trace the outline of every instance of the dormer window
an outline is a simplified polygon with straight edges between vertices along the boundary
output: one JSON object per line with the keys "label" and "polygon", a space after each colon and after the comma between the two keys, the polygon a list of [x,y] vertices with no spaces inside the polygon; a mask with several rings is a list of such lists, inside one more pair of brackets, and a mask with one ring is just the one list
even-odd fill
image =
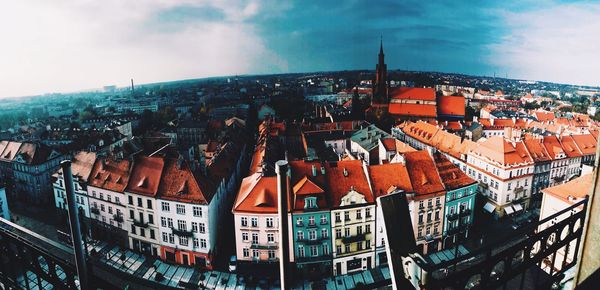
{"label": "dormer window", "polygon": [[305,198],[305,209],[310,209],[315,208],[317,207],[316,198],[317,197],[309,197]]}

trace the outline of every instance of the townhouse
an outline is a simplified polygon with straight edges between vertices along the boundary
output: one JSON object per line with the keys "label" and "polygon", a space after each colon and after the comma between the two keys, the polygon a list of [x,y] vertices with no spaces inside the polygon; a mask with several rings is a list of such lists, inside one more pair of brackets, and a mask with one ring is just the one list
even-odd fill
{"label": "townhouse", "polygon": [[215,241],[217,221],[210,223],[209,206],[214,195],[214,186],[205,179],[195,176],[187,163],[183,159],[167,158],[165,162],[156,198],[157,214],[160,221],[159,227],[160,245],[160,257],[169,262],[212,269],[212,263],[215,246]]}
{"label": "townhouse", "polygon": [[577,146],[572,136],[567,134],[566,136],[561,136],[560,141],[564,151],[567,156],[568,160],[567,171],[566,170],[567,176],[567,180],[571,180],[576,177],[580,175],[581,171],[582,156],[583,155]]}
{"label": "townhouse", "polygon": [[263,176],[261,172],[256,172],[242,180],[238,194],[233,206],[234,224],[236,235],[236,253],[238,261],[245,262],[254,262],[273,263],[278,261],[279,255],[278,249],[279,247],[279,226],[277,190],[277,178],[272,176],[271,177]]}
{"label": "townhouse", "polygon": [[125,194],[127,202],[127,213],[125,221],[126,228],[129,232],[129,247],[134,250],[148,255],[159,256],[160,246],[158,235],[159,234],[158,221],[156,217],[156,197],[158,190],[164,165],[164,159],[160,157],[154,157],[138,156],[134,161],[128,183],[125,189]]}
{"label": "townhouse", "polygon": [[455,165],[449,161],[446,157],[437,152],[434,156],[435,163],[441,179],[446,190],[443,221],[442,248],[447,248],[468,237],[470,228],[473,223],[477,189],[478,189],[478,182],[468,176]]}
{"label": "townhouse", "polygon": [[522,141],[516,142],[515,141],[509,142],[499,135],[488,139],[480,144],[469,153],[467,157],[468,175],[480,183],[480,192],[489,199],[483,209],[489,212],[495,212],[497,217],[508,215],[521,211],[528,207],[531,196],[531,192],[534,170],[534,163]]}
{"label": "townhouse", "polygon": [[539,208],[542,197],[541,190],[549,186],[550,182],[550,175],[552,159],[543,144],[543,139],[539,138],[526,138],[523,142],[529,154],[534,162],[534,170],[532,188],[532,208]]}
{"label": "townhouse", "polygon": [[597,143],[596,138],[591,134],[581,134],[577,135],[571,135],[572,138],[580,152],[582,153],[582,157],[581,161],[582,165],[594,166]]}
{"label": "townhouse", "polygon": [[1,140],[0,143],[0,179],[7,181],[11,180],[13,177],[13,167],[12,163],[16,156],[22,144],[23,143],[17,142]]}
{"label": "townhouse", "polygon": [[[71,159],[71,168],[73,179],[73,186],[75,193],[76,203],[80,213],[86,218],[91,218],[90,211],[90,207],[87,190],[88,180],[96,160],[96,153],[92,152],[80,151]],[[56,208],[67,211],[68,209],[64,176],[61,167],[59,170],[53,174],[53,183],[54,199]]]}
{"label": "townhouse", "polygon": [[363,160],[367,164],[379,164],[379,140],[382,138],[386,138],[391,137],[388,133],[371,124],[353,133],[350,139],[350,146],[347,151],[357,159]]}
{"label": "townhouse", "polygon": [[92,237],[96,239],[112,241],[123,247],[129,247],[128,233],[125,227],[124,216],[126,209],[126,197],[124,191],[129,181],[131,162],[128,160],[119,160],[106,157],[98,159],[94,164],[88,179],[87,194],[90,207],[90,215],[92,219]]}
{"label": "townhouse", "polygon": [[307,277],[315,278],[332,275],[332,253],[330,201],[326,181],[326,165],[316,161],[290,161],[289,166],[291,183],[290,202],[291,221],[293,246],[293,258],[300,273]]}
{"label": "townhouse", "polygon": [[569,164],[569,161],[566,154],[561,145],[558,136],[543,136],[543,144],[546,150],[550,156],[552,161],[551,162],[550,176],[549,186],[553,186],[564,183],[566,181],[566,177]]}

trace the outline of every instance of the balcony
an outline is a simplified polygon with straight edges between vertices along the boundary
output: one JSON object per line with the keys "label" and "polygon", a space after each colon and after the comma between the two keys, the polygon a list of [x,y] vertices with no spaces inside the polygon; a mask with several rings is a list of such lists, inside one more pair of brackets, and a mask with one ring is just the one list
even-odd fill
{"label": "balcony", "polygon": [[460,212],[460,216],[467,216],[471,214],[471,209],[465,209]]}
{"label": "balcony", "polygon": [[91,210],[92,213],[97,215],[101,213],[100,212],[99,208],[95,207],[92,207]]}
{"label": "balcony", "polygon": [[296,257],[295,259],[297,263],[311,263],[320,262],[329,261],[332,259],[332,255],[317,255],[319,256],[301,257]]}
{"label": "balcony", "polygon": [[366,233],[361,233],[363,234],[358,234],[351,236],[347,236],[342,238],[342,242],[345,244],[357,242],[366,240]]}
{"label": "balcony", "polygon": [[274,250],[278,249],[278,248],[277,244],[270,244],[252,243],[250,247],[252,249],[257,249],[270,250]]}
{"label": "balcony", "polygon": [[521,186],[517,187],[516,187],[514,191],[515,195],[516,194],[520,193],[524,191],[524,188]]}
{"label": "balcony", "polygon": [[489,187],[490,186],[486,183],[481,182],[479,185],[480,188],[484,189],[488,189]]}
{"label": "balcony", "polygon": [[114,214],[113,216],[113,220],[116,222],[121,223],[123,222],[123,218],[122,215]]}
{"label": "balcony", "polygon": [[456,213],[452,213],[454,214],[449,214],[447,215],[447,219],[451,221],[454,220],[458,219],[459,215]]}
{"label": "balcony", "polygon": [[134,225],[138,227],[145,228],[147,228],[149,226],[147,222],[146,224],[145,222],[134,219],[133,222]]}
{"label": "balcony", "polygon": [[178,236],[187,237],[193,237],[194,233],[193,231],[189,230],[182,230],[175,228],[171,228],[173,234]]}
{"label": "balcony", "polygon": [[297,242],[300,242],[306,244],[306,245],[319,244],[323,241],[327,240],[330,238],[328,237],[318,237],[320,238],[312,239],[307,238],[297,239]]}

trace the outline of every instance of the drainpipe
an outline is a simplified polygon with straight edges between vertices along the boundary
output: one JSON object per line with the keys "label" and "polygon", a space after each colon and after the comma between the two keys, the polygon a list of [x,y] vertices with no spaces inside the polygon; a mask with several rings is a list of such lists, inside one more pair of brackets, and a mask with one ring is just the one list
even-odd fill
{"label": "drainpipe", "polygon": [[280,289],[287,289],[291,288],[291,275],[290,268],[291,266],[289,254],[289,234],[287,214],[288,212],[288,199],[289,179],[287,175],[288,167],[288,162],[284,160],[276,161],[277,186],[278,192],[279,234],[279,253],[280,261],[279,259],[280,279]]}
{"label": "drainpipe", "polygon": [[76,200],[73,183],[73,178],[71,168],[71,160],[66,160],[61,162],[61,166],[65,183],[65,188],[67,200],[69,222],[75,255],[76,268],[80,284],[80,289],[88,289],[88,274],[85,254],[82,239],[81,228],[79,218],[79,212],[76,205]]}

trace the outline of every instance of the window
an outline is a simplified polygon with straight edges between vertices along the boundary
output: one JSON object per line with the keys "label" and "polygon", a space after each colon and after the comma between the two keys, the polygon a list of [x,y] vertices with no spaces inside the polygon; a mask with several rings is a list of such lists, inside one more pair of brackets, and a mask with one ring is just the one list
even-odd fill
{"label": "window", "polygon": [[247,217],[241,217],[241,226],[246,227],[248,226],[248,221]]}
{"label": "window", "polygon": [[358,225],[360,226],[357,226],[357,234],[360,235],[362,234],[362,226]]}
{"label": "window", "polygon": [[174,234],[170,233],[169,236],[169,243],[173,244],[175,243],[174,238]]}
{"label": "window", "polygon": [[167,218],[168,227],[171,228],[173,228],[173,219],[171,218]]}
{"label": "window", "polygon": [[243,257],[249,257],[249,249],[247,248],[243,248]]}
{"label": "window", "polygon": [[324,229],[321,229],[321,237],[324,238],[328,238],[328,230],[326,228],[322,228]]}
{"label": "window", "polygon": [[152,201],[151,199],[147,199],[147,208],[149,209],[153,209],[152,205]]}
{"label": "window", "polygon": [[274,226],[273,223],[273,218],[271,217],[267,218],[266,219],[266,225],[268,228],[272,228]]}
{"label": "window", "polygon": [[129,210],[129,213],[130,219],[134,219],[134,211],[133,210]]}
{"label": "window", "polygon": [[182,246],[188,246],[188,238],[183,236],[180,236],[179,239],[179,244]]}
{"label": "window", "polygon": [[309,219],[309,224],[310,226],[314,226],[315,224],[315,218],[314,216],[310,216]]}
{"label": "window", "polygon": [[185,205],[177,204],[176,207],[176,213],[182,215],[186,214],[185,213]]}
{"label": "window", "polygon": [[168,234],[164,232],[162,234],[162,241],[166,243],[168,242]]}
{"label": "window", "polygon": [[301,217],[297,217],[296,220],[296,225],[299,226],[303,226],[303,218]]}
{"label": "window", "polygon": [[345,231],[344,233],[345,235],[343,236],[348,237],[350,236],[350,229],[351,228],[347,227],[343,230]]}
{"label": "window", "polygon": [[317,256],[318,254],[318,249],[316,245],[312,245],[310,249],[311,249],[311,255],[313,256]]}
{"label": "window", "polygon": [[139,197],[137,199],[137,206],[139,207],[143,207],[142,199],[143,198]]}
{"label": "window", "polygon": [[341,231],[341,229],[336,229],[336,238],[338,239],[342,238]]}
{"label": "window", "polygon": [[148,214],[148,223],[150,224],[154,224],[153,214]]}
{"label": "window", "polygon": [[198,231],[198,223],[196,222],[192,222],[191,225],[192,229],[192,233],[193,232],[197,233]]}
{"label": "window", "polygon": [[135,225],[132,224],[131,227],[131,232],[132,234],[136,234],[136,229]]}
{"label": "window", "polygon": [[312,240],[316,240],[316,230],[313,230],[309,231],[309,239]]}
{"label": "window", "polygon": [[243,232],[242,235],[242,241],[247,242],[249,238],[249,236],[247,232]]}
{"label": "window", "polygon": [[178,229],[182,231],[186,230],[186,221],[182,220],[178,220]]}
{"label": "window", "polygon": [[268,233],[267,236],[267,241],[270,243],[274,243],[274,234],[272,233]]}
{"label": "window", "polygon": [[349,211],[346,211],[344,212],[345,218],[344,217],[345,221],[349,221],[350,220],[350,216]]}
{"label": "window", "polygon": [[432,216],[432,212],[430,211],[428,211],[427,216],[427,221],[428,223],[431,222]]}
{"label": "window", "polygon": [[204,239],[200,239],[200,245],[202,248],[206,248],[207,246],[206,240]]}
{"label": "window", "polygon": [[362,213],[360,209],[356,211],[356,219],[362,219]]}
{"label": "window", "polygon": [[371,240],[366,240],[365,243],[365,248],[369,249],[371,247],[370,242],[371,244]]}
{"label": "window", "polygon": [[298,231],[297,234],[297,240],[303,240],[304,238],[304,232],[300,231]]}
{"label": "window", "polygon": [[365,226],[365,233],[370,233],[371,231],[371,226],[372,225],[368,224],[366,225]]}
{"label": "window", "polygon": [[118,196],[116,196],[115,199],[115,203],[120,204],[120,200]]}
{"label": "window", "polygon": [[150,229],[150,237],[151,239],[155,239],[155,233],[153,229]]}
{"label": "window", "polygon": [[258,234],[259,233],[252,233],[252,243],[257,244],[259,243]]}
{"label": "window", "polygon": [[161,202],[161,205],[162,211],[167,212],[171,211],[170,210],[170,204],[166,202]]}
{"label": "window", "polygon": [[251,219],[251,223],[252,227],[258,227],[258,218],[256,217],[252,217]]}
{"label": "window", "polygon": [[196,217],[202,217],[202,208],[198,206],[194,206],[193,209],[193,216]]}
{"label": "window", "polygon": [[340,214],[341,213],[337,212],[335,214],[335,219],[336,223],[342,222],[341,221]]}
{"label": "window", "polygon": [[327,224],[327,217],[325,215],[321,215],[320,222],[322,225]]}
{"label": "window", "polygon": [[341,254],[342,253],[342,249],[341,245],[337,245],[336,248],[336,252],[337,254]]}
{"label": "window", "polygon": [[105,212],[103,211],[105,211],[105,207],[104,204],[101,204],[101,211]]}
{"label": "window", "polygon": [[165,217],[161,217],[161,226],[163,227],[167,227],[167,219]]}
{"label": "window", "polygon": [[357,242],[357,251],[359,251],[363,250],[363,243],[361,242]]}
{"label": "window", "polygon": [[112,202],[112,199],[110,194],[107,194],[107,201]]}
{"label": "window", "polygon": [[328,244],[323,244],[322,247],[322,251],[323,255],[329,255],[329,249],[327,245]]}
{"label": "window", "polygon": [[199,226],[199,232],[201,233],[205,233],[205,225],[204,223],[200,223]]}
{"label": "window", "polygon": [[194,248],[198,248],[199,246],[199,240],[197,238],[193,238],[192,240],[193,242],[193,246]]}
{"label": "window", "polygon": [[268,258],[271,259],[275,259],[275,251],[273,250],[269,250],[268,253]]}
{"label": "window", "polygon": [[259,254],[258,250],[253,250],[253,258],[259,258]]}
{"label": "window", "polygon": [[305,208],[309,209],[311,208],[315,208],[316,206],[316,198],[312,197],[308,197],[306,198],[305,199]]}
{"label": "window", "polygon": [[99,198],[102,199],[104,198],[104,195],[101,191],[99,194]]}
{"label": "window", "polygon": [[371,216],[371,210],[370,208],[366,208],[365,210],[365,214],[366,218],[370,218]]}
{"label": "window", "polygon": [[113,213],[112,207],[110,206],[108,206],[108,213],[111,214]]}
{"label": "window", "polygon": [[350,251],[350,246],[351,245],[347,244],[346,243],[344,251],[345,253],[349,253]]}
{"label": "window", "polygon": [[419,213],[418,219],[418,223],[421,224],[423,223],[423,214],[421,213]]}
{"label": "window", "polygon": [[300,257],[304,257],[305,255],[304,247],[301,244],[298,248],[298,256]]}

